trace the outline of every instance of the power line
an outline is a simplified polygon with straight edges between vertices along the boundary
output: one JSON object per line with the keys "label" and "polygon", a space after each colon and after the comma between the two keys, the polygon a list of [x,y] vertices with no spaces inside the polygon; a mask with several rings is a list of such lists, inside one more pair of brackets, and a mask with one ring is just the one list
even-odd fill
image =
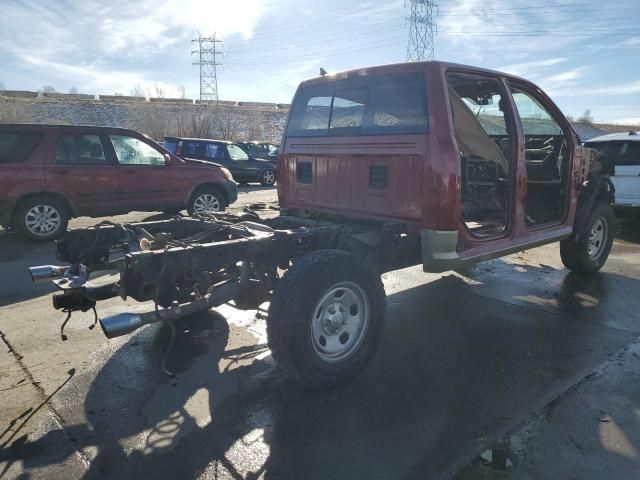
{"label": "power line", "polygon": [[219,43],[222,47],[222,41],[217,39],[215,32],[212,37],[203,37],[200,33],[197,39],[191,41],[198,44],[198,49],[192,50],[191,54],[198,53],[198,61],[192,64],[200,66],[200,100],[209,100],[218,101],[217,70],[217,66],[223,64],[217,62],[217,55],[221,55],[221,49],[217,48]]}
{"label": "power line", "polygon": [[436,6],[433,0],[409,0],[410,4],[410,15],[407,19],[410,21],[406,58],[408,62],[415,61],[434,60],[434,45],[433,36],[434,30],[433,15],[433,11]]}
{"label": "power line", "polygon": [[[500,8],[478,9],[473,9],[473,14],[491,11],[503,12],[507,11],[530,10],[553,9],[571,8],[572,9],[584,7],[596,6],[602,9],[602,2],[587,2],[585,3],[574,3],[552,4],[544,5],[538,4],[534,6]],[[637,3],[635,5],[631,5],[615,7],[607,7],[606,10],[617,9],[637,8]],[[437,12],[440,13],[455,12],[458,10],[452,9],[445,9]],[[487,4],[484,1],[480,3]],[[466,2],[465,6],[469,4]]]}

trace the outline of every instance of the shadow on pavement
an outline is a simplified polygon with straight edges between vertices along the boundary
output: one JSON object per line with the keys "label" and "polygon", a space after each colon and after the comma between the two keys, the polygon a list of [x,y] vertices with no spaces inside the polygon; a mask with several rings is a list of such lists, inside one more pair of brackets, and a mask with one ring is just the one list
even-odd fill
{"label": "shadow on pavement", "polygon": [[[551,292],[548,297],[558,304],[558,314],[535,306],[490,299],[453,274],[388,296],[388,321],[380,349],[366,370],[348,385],[328,392],[307,392],[279,376],[265,350],[244,328],[229,323],[213,311],[187,321],[168,366],[178,373],[176,380],[164,376],[158,367],[167,337],[166,328],[148,327],[129,339],[97,372],[82,372],[52,400],[57,412],[65,421],[64,431],[70,442],[53,444],[54,431],[33,442],[23,438],[0,451],[0,461],[23,461],[26,470],[62,462],[79,449],[91,460],[85,478],[133,478],[137,477],[192,478],[202,475],[215,478],[319,479],[334,478],[434,478],[473,454],[574,383],[631,340],[635,334],[598,325],[599,319],[611,313],[594,307],[617,301],[616,274],[602,273],[594,277],[562,276],[558,293]],[[498,268],[512,269],[511,276],[522,274],[506,263]],[[505,276],[496,286],[505,287],[511,280]],[[78,408],[77,399],[84,399],[84,409]],[[526,288],[516,293],[526,298]]]}
{"label": "shadow on pavement", "polygon": [[1,229],[0,234],[0,306],[26,300],[55,291],[55,287],[50,283],[34,284],[28,272],[30,266],[56,263],[55,252],[55,247],[53,243],[38,243],[27,241],[16,233]]}

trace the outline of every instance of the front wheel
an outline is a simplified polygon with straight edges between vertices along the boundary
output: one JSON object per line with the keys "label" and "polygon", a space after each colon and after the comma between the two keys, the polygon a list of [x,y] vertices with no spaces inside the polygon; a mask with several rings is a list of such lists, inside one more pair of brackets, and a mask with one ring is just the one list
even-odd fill
{"label": "front wheel", "polygon": [[316,389],[330,388],[351,379],[365,366],[376,350],[382,332],[386,306],[384,289],[378,274],[351,253],[335,250],[319,250],[297,259],[277,284],[272,297],[267,324],[269,344],[274,359],[282,370],[306,387]]}
{"label": "front wheel", "polygon": [[567,239],[560,242],[560,251],[563,264],[572,271],[583,273],[592,273],[600,270],[606,261],[611,250],[614,237],[615,216],[612,207],[604,202],[598,202],[593,209],[587,220],[585,227],[579,240]]}
{"label": "front wheel", "polygon": [[260,177],[260,183],[264,186],[273,186],[276,180],[275,171],[271,169],[266,169],[268,170],[263,171]]}
{"label": "front wheel", "polygon": [[192,195],[187,208],[189,215],[220,212],[224,211],[225,204],[223,195],[216,189],[212,187],[206,187],[198,190]]}

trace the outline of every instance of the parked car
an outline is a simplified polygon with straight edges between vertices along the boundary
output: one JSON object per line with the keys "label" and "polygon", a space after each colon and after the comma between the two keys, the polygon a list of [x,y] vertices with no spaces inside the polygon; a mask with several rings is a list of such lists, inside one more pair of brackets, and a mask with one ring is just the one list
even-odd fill
{"label": "parked car", "polygon": [[610,174],[610,178],[615,188],[615,194],[614,207],[629,208],[627,207],[640,208],[640,132],[631,131],[627,133],[617,133],[600,136],[589,140],[585,145],[590,148],[598,150],[605,171]]}
{"label": "parked car", "polygon": [[236,143],[220,140],[174,137],[165,137],[164,144],[166,148],[180,157],[197,159],[222,165],[230,170],[235,180],[240,183],[259,182],[265,186],[272,186],[276,180],[276,166],[274,162],[258,158],[248,153]]}
{"label": "parked car", "polygon": [[271,143],[252,141],[248,142],[238,142],[238,146],[239,145],[249,154],[256,158],[268,160],[275,162],[277,161],[277,157],[278,147]]}
{"label": "parked car", "polygon": [[44,241],[59,238],[66,230],[69,218],[80,216],[97,216],[127,213],[134,210],[176,212],[186,207],[190,213],[220,211],[237,199],[237,187],[228,169],[205,162],[184,160],[169,152],[144,135],[128,129],[82,126],[25,125],[0,125],[0,225],[14,227],[25,236],[33,240]]}

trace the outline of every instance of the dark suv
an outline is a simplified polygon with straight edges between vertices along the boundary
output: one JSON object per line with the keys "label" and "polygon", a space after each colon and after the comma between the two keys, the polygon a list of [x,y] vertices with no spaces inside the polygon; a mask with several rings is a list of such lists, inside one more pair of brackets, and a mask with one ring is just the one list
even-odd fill
{"label": "dark suv", "polygon": [[65,231],[69,219],[78,216],[97,216],[127,213],[131,211],[163,211],[169,213],[177,212],[186,207],[190,214],[211,211],[221,211],[237,199],[237,187],[228,169],[206,162],[181,159],[142,134],[128,129],[84,126],[17,125],[0,125],[0,225],[13,227],[30,239],[44,241],[59,238]]}
{"label": "dark suv", "polygon": [[249,141],[239,142],[238,141],[238,145],[243,148],[246,152],[256,158],[263,159],[271,161],[276,162],[277,158],[278,147],[273,144],[265,142]]}
{"label": "dark suv", "polygon": [[165,148],[183,158],[192,158],[217,163],[229,169],[236,181],[240,183],[259,182],[265,186],[272,186],[276,180],[276,162],[257,158],[247,152],[237,144],[228,141],[205,139],[174,137],[165,137],[163,144]]}

